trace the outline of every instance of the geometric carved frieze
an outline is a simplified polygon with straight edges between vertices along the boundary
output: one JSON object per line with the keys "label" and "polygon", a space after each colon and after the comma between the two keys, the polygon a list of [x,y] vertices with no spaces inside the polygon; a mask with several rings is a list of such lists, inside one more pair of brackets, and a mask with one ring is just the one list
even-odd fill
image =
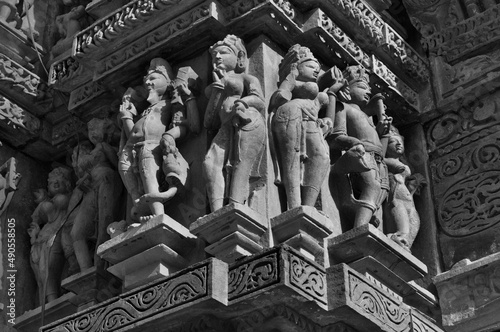
{"label": "geometric carved frieze", "polygon": [[40,332],[73,332],[108,331],[132,329],[140,325],[147,331],[147,324],[152,324],[163,325],[161,321],[168,321],[169,313],[180,310],[190,304],[195,307],[203,304],[214,307],[217,303],[226,303],[224,296],[227,291],[227,265],[212,258],[201,263],[196,264],[180,273],[136,289],[62,320],[40,328]]}

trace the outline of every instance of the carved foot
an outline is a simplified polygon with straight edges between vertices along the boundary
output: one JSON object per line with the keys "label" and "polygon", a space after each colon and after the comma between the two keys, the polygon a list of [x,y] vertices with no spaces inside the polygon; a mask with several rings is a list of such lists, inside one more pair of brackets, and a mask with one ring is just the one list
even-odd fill
{"label": "carved foot", "polygon": [[397,244],[402,247],[406,250],[411,253],[409,243],[406,237],[407,237],[407,234],[403,234],[398,232],[394,233],[388,234],[386,235]]}
{"label": "carved foot", "polygon": [[141,223],[147,222],[149,220],[157,216],[155,215],[148,215],[146,216],[141,216],[139,219]]}

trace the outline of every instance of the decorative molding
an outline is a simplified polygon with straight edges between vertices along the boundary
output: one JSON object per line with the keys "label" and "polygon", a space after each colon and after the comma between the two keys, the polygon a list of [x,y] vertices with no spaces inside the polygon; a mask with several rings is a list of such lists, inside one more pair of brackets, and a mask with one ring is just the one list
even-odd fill
{"label": "decorative molding", "polygon": [[80,106],[102,94],[106,92],[105,88],[98,83],[92,81],[72,91],[70,97],[68,108],[70,111]]}
{"label": "decorative molding", "polygon": [[251,261],[235,265],[229,269],[229,280],[228,297],[229,301],[234,300],[248,294],[275,284],[279,281],[278,251],[273,252]]}
{"label": "decorative molding", "polygon": [[37,95],[37,87],[40,82],[40,78],[36,75],[27,70],[19,64],[13,61],[3,54],[0,53],[0,82],[4,81],[8,82],[12,84],[14,88],[19,89],[23,92],[31,96],[36,97]]}
{"label": "decorative molding", "polygon": [[296,287],[301,291],[306,293],[312,297],[326,305],[327,303],[327,296],[326,273],[318,268],[295,255],[291,253],[288,255],[289,259],[289,266],[290,284]]}
{"label": "decorative molding", "polygon": [[42,327],[40,332],[76,332],[99,331],[108,331],[123,328],[150,316],[162,313],[179,306],[187,304],[210,294],[209,286],[211,274],[209,270],[213,268],[209,263],[201,264],[187,272],[167,279],[147,287],[143,287],[110,300],[50,325]]}
{"label": "decorative molding", "polygon": [[369,7],[361,0],[329,0],[328,3],[334,7],[339,13],[337,16],[342,15],[345,23],[354,25],[349,30],[356,30],[355,40],[359,43],[361,47],[374,52],[375,54],[387,57],[392,62],[394,67],[400,67],[408,79],[416,80],[415,85],[429,82],[429,70],[427,61],[421,56],[408,44],[404,40],[399,34],[381,19],[377,13]]}
{"label": "decorative molding", "polygon": [[497,5],[477,14],[472,17],[460,22],[456,22],[448,27],[423,39],[424,46],[433,54],[444,56],[448,62],[455,62],[477,50],[479,48],[498,41],[500,37],[500,31],[498,27],[500,24],[500,5]]}
{"label": "decorative molding", "polygon": [[132,61],[137,59],[169,42],[175,37],[184,33],[207,19],[216,17],[217,5],[213,2],[207,1],[184,14],[166,23],[162,26],[139,38],[115,52],[105,57],[98,63],[95,71],[94,80],[97,80],[115,71]]}
{"label": "decorative molding", "polygon": [[8,99],[0,95],[0,120],[10,127],[14,129],[20,128],[24,129],[33,135],[37,135],[39,131],[40,127],[40,120],[16,104],[12,102]]}
{"label": "decorative molding", "polygon": [[167,15],[171,16],[172,9],[179,5],[184,0],[134,0],[119,10],[99,20],[87,28],[77,34],[74,39],[74,47],[73,54],[77,56],[82,56],[107,47],[109,43],[122,40],[132,33],[140,31],[137,26],[149,26],[152,28],[158,24],[158,20],[151,22],[153,16],[158,17]]}
{"label": "decorative molding", "polygon": [[69,56],[61,60],[53,63],[50,68],[48,84],[57,90],[69,92],[86,82],[92,79],[91,72],[90,70],[86,69],[82,66],[77,58]]}
{"label": "decorative molding", "polygon": [[359,278],[350,271],[348,272],[348,286],[349,290],[347,295],[352,305],[356,306],[370,316],[396,331],[412,331],[410,311],[403,305],[393,300],[371,285],[366,281]]}

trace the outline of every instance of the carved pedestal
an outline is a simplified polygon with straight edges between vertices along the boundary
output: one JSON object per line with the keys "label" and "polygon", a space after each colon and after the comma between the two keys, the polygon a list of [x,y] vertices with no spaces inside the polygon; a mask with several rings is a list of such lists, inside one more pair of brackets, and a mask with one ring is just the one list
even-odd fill
{"label": "carved pedestal", "polygon": [[72,299],[72,303],[78,306],[78,311],[82,310],[89,306],[91,306],[117,295],[121,292],[121,281],[108,272],[104,270],[94,267],[91,268],[62,280],[61,287],[77,295]]}
{"label": "carved pedestal", "polygon": [[478,332],[483,331],[495,331],[500,329],[500,317],[498,314],[500,311],[500,253],[496,253],[473,262],[467,260],[462,262],[457,263],[453,269],[444,273],[437,275],[434,279],[438,292],[440,305],[442,310],[443,324],[447,331],[459,332],[472,331]]}
{"label": "carved pedestal", "polygon": [[332,233],[331,226],[331,221],[324,215],[318,212],[314,207],[306,206],[301,206],[287,211],[271,219],[271,223],[274,240],[276,244],[284,243],[297,250],[307,257],[321,263],[324,261],[324,255],[323,240]]}
{"label": "carved pedestal", "polygon": [[135,228],[121,234],[99,246],[97,253],[103,259],[114,265],[107,270],[122,280],[124,289],[130,289],[175,272],[189,265],[189,256],[195,246],[195,237],[184,227],[166,215],[160,215]]}
{"label": "carved pedestal", "polygon": [[437,312],[437,300],[433,294],[411,281],[422,277],[427,274],[427,268],[424,264],[384,235],[371,225],[364,225],[338,236],[326,239],[329,262],[330,266],[341,263],[346,263],[351,268],[363,275],[376,285],[403,302],[431,315]]}
{"label": "carved pedestal", "polygon": [[210,245],[205,248],[205,251],[222,260],[228,263],[234,262],[238,258],[251,255],[259,252],[263,250],[263,241],[262,237],[267,228],[265,218],[260,215],[248,207],[237,203],[232,203],[210,214],[200,218],[190,226],[190,231],[207,241]]}

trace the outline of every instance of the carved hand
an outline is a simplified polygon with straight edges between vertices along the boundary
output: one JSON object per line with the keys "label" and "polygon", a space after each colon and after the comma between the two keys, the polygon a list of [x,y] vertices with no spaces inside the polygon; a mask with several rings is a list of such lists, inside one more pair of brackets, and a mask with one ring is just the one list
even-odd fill
{"label": "carved hand", "polygon": [[30,242],[33,242],[36,238],[40,231],[40,227],[37,222],[32,222],[29,227],[27,231],[32,241]]}
{"label": "carved hand", "polygon": [[119,114],[120,119],[124,120],[125,119],[132,119],[134,114],[137,114],[136,108],[135,108],[134,104],[128,101],[124,101],[120,106],[120,111],[119,109],[120,116]]}
{"label": "carved hand", "polygon": [[385,114],[384,113],[381,120],[380,118],[376,126],[377,133],[381,136],[385,135],[389,133],[390,127],[392,123],[393,118],[388,116]]}

